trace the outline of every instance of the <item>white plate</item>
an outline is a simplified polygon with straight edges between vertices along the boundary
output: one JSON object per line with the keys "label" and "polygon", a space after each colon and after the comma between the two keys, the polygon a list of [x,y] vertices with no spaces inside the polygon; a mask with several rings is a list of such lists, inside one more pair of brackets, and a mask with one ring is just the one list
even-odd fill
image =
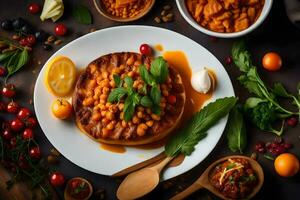
{"label": "white plate", "polygon": [[[91,61],[105,54],[114,52],[129,51],[137,52],[140,44],[147,43],[151,45],[162,44],[165,50],[182,50],[187,56],[190,64],[193,70],[206,66],[213,69],[216,73],[219,84],[211,100],[227,96],[234,96],[233,88],[227,73],[220,62],[208,51],[200,45],[188,38],[175,32],[160,28],[145,26],[121,26],[101,30],[88,34],[71,42],[52,55],[46,63],[40,73],[36,82],[34,94],[34,105],[37,117],[41,127],[49,141],[68,159],[77,165],[87,170],[104,175],[111,175],[123,169],[150,158],[162,152],[163,148],[148,150],[139,149],[126,147],[127,151],[122,154],[114,153],[100,149],[98,143],[90,139],[79,131],[74,123],[70,123],[60,120],[54,118],[51,113],[50,108],[52,102],[56,97],[48,92],[44,83],[44,73],[48,62],[54,57],[58,55],[62,55],[70,57],[78,68],[83,68],[88,65]],[[162,180],[170,179],[189,170],[201,162],[214,148],[221,136],[227,121],[226,117],[217,124],[208,131],[208,135],[204,140],[200,141],[192,155],[187,157],[180,166],[167,169],[163,174]]]}

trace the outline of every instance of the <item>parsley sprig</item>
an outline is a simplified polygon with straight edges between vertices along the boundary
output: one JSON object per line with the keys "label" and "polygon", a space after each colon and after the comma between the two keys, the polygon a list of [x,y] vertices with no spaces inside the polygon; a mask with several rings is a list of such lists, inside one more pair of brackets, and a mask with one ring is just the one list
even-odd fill
{"label": "parsley sprig", "polygon": [[108,102],[113,103],[119,103],[124,98],[124,120],[129,121],[133,117],[136,106],[141,105],[145,107],[151,108],[154,114],[161,114],[160,106],[161,96],[162,98],[161,91],[159,85],[165,82],[169,74],[167,62],[161,57],[157,57],[152,63],[149,72],[145,65],[139,65],[139,71],[140,75],[144,83],[143,87],[138,91],[133,88],[134,81],[131,77],[127,76],[121,81],[121,77],[115,74],[113,75],[114,81],[117,87],[111,91],[108,97]]}

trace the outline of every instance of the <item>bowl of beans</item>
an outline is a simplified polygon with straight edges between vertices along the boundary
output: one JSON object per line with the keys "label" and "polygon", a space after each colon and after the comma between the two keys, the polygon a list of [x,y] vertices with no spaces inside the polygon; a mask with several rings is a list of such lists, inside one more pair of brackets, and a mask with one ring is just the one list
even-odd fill
{"label": "bowl of beans", "polygon": [[268,15],[270,11],[272,6],[273,0],[176,0],[180,13],[189,24],[198,30],[208,35],[216,37],[226,38],[230,38],[239,37],[247,34],[251,32],[257,28],[265,20]]}
{"label": "bowl of beans", "polygon": [[155,2],[155,0],[93,0],[96,8],[99,13],[103,16],[111,20],[121,22],[127,22],[134,21],[141,18],[147,14],[151,9],[153,6]]}

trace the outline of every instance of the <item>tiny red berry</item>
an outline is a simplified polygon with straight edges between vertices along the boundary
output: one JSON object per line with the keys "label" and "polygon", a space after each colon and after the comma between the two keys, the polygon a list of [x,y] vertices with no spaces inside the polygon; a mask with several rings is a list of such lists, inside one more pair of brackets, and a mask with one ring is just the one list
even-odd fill
{"label": "tiny red berry", "polygon": [[31,111],[27,108],[21,108],[18,113],[17,115],[17,119],[18,118],[22,120],[25,120],[29,118],[31,114]]}
{"label": "tiny red berry", "polygon": [[27,43],[29,46],[33,46],[36,42],[36,37],[33,35],[28,35],[26,38]]}
{"label": "tiny red berry", "polygon": [[56,35],[60,36],[64,36],[67,32],[67,29],[65,25],[63,24],[58,24],[55,26],[55,30],[54,30]]}
{"label": "tiny red berry", "polygon": [[225,63],[228,65],[232,64],[233,60],[231,56],[227,56],[225,59]]}
{"label": "tiny red berry", "polygon": [[173,95],[169,95],[167,98],[168,102],[169,103],[173,105],[175,104],[177,100],[176,98],[177,97]]}
{"label": "tiny red berry", "polygon": [[28,9],[29,13],[34,14],[36,14],[40,12],[41,8],[39,4],[35,3],[32,3],[28,5]]}
{"label": "tiny red berry", "polygon": [[10,122],[10,126],[11,130],[16,131],[14,132],[18,132],[21,131],[24,127],[24,123],[19,119],[17,118],[15,119]]}
{"label": "tiny red berry", "polygon": [[0,77],[2,77],[6,76],[7,72],[6,68],[5,68],[1,66],[0,69]]}
{"label": "tiny red berry", "polygon": [[23,38],[19,40],[19,44],[22,46],[28,46],[28,42],[27,42],[26,38]]}
{"label": "tiny red berry", "polygon": [[25,121],[26,127],[33,128],[37,126],[37,122],[35,118],[31,117],[29,118]]}
{"label": "tiny red berry", "polygon": [[15,90],[15,86],[12,84],[8,84],[4,86],[2,90],[3,97],[4,96],[8,98],[11,98],[15,96],[16,92]]}
{"label": "tiny red berry", "polygon": [[29,128],[28,128],[24,130],[22,136],[24,140],[28,140],[33,138],[33,130]]}
{"label": "tiny red berry", "polygon": [[41,157],[41,153],[39,147],[34,147],[30,149],[29,154],[30,157],[35,159],[39,159]]}
{"label": "tiny red berry", "polygon": [[140,52],[141,54],[149,56],[152,55],[152,48],[147,44],[142,44],[140,47]]}
{"label": "tiny red berry", "polygon": [[291,118],[287,119],[287,124],[292,127],[295,127],[298,123],[298,121],[296,117],[289,117]]}
{"label": "tiny red berry", "polygon": [[6,130],[4,130],[2,134],[3,138],[6,140],[10,140],[12,137],[12,133],[10,131]]}
{"label": "tiny red berry", "polygon": [[50,179],[50,183],[54,186],[62,186],[65,182],[65,178],[62,173],[58,172],[53,172],[55,173],[51,174]]}
{"label": "tiny red berry", "polygon": [[14,101],[10,102],[7,106],[7,112],[10,113],[17,113],[19,110],[19,105],[15,102]]}

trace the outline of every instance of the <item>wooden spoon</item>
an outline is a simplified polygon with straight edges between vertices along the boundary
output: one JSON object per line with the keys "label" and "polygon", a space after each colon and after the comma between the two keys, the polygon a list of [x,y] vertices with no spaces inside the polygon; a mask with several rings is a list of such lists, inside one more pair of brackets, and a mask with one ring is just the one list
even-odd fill
{"label": "wooden spoon", "polygon": [[166,157],[165,159],[156,165],[151,167],[147,167],[129,174],[123,181],[120,185],[117,191],[117,195],[118,199],[123,200],[127,200],[136,199],[145,195],[152,191],[158,184],[160,179],[160,174],[162,170],[174,157]]}
{"label": "wooden spoon", "polygon": [[256,194],[261,188],[263,184],[264,180],[264,174],[260,164],[251,158],[245,156],[241,156],[235,155],[237,156],[230,156],[222,158],[218,160],[211,164],[197,180],[189,187],[180,193],[171,198],[170,200],[180,200],[185,198],[196,191],[202,188],[204,188],[208,190],[217,196],[223,199],[227,200],[231,200],[231,198],[226,197],[213,186],[211,184],[209,178],[210,180],[210,173],[213,168],[218,164],[227,160],[231,158],[241,158],[245,159],[249,162],[256,173],[258,178],[258,183],[252,191],[247,197],[246,199],[250,199],[256,195]]}

